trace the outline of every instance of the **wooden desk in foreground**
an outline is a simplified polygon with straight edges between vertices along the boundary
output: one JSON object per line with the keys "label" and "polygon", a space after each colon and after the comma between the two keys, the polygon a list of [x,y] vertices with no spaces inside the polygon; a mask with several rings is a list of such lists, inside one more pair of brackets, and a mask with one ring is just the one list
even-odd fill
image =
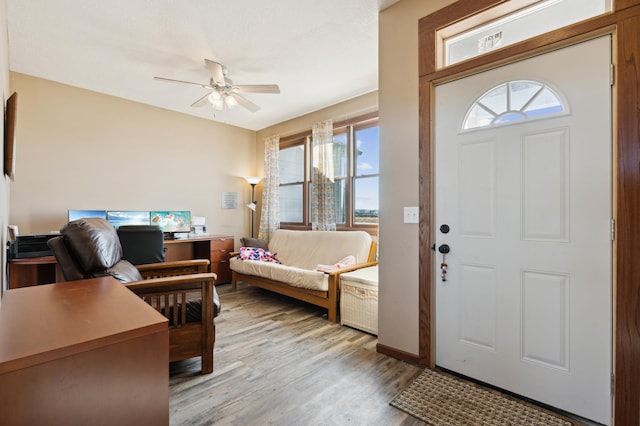
{"label": "wooden desk in foreground", "polygon": [[0,308],[0,424],[51,425],[169,425],[169,347],[167,320],[112,277],[102,278],[8,290],[4,294]]}

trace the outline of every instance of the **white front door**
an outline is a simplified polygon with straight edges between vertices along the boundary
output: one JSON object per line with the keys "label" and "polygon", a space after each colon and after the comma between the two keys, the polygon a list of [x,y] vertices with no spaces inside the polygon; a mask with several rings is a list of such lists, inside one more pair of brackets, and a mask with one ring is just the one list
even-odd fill
{"label": "white front door", "polygon": [[[611,221],[612,217],[611,40],[605,36],[435,87],[435,115],[436,351],[436,365],[607,425],[611,419],[612,265]],[[446,280],[441,279],[442,256],[437,249],[442,244],[448,245]],[[483,127],[493,117],[496,122]],[[486,94],[480,103],[473,103]]]}

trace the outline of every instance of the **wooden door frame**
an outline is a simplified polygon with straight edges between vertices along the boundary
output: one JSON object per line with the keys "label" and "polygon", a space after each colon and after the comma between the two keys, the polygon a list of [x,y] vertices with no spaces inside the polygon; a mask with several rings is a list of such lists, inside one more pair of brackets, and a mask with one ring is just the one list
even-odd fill
{"label": "wooden door frame", "polygon": [[605,34],[613,34],[613,61],[615,65],[615,83],[613,97],[613,212],[616,225],[613,266],[613,371],[615,379],[613,386],[613,422],[618,425],[640,424],[640,298],[640,0],[614,0],[614,12],[550,32],[479,57],[438,70],[436,66],[436,30],[510,0],[460,0],[419,20],[419,200],[420,212],[419,237],[419,365],[435,368],[435,287],[433,270],[435,234],[433,195],[434,169],[432,165],[434,158],[434,86],[461,76],[496,67]]}

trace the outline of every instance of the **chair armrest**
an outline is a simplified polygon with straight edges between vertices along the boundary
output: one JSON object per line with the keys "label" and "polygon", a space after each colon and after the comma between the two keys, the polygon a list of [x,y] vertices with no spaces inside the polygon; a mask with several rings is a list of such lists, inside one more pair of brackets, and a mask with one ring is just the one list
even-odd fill
{"label": "chair armrest", "polygon": [[207,272],[210,261],[206,259],[198,259],[194,260],[189,260],[170,262],[149,264],[143,265],[138,265],[137,268],[141,275],[145,279],[188,274],[203,273]]}
{"label": "chair armrest", "polygon": [[191,274],[175,276],[154,278],[123,284],[137,294],[142,295],[146,293],[159,292],[185,291],[192,290],[201,290],[203,282],[214,282],[217,278],[216,273],[200,273],[196,274]]}
{"label": "chair armrest", "polygon": [[[211,323],[214,317],[218,315],[221,307],[219,298],[214,284],[217,277],[216,273],[200,273],[168,277],[154,278],[128,283],[124,285],[148,303],[155,309],[170,320],[173,325],[180,324],[185,325],[187,320],[186,313],[186,306],[189,300],[201,299],[202,316],[201,321],[205,323]],[[172,306],[179,306],[181,309],[173,309]],[[192,293],[196,294],[192,297],[188,297]]]}
{"label": "chair armrest", "polygon": [[373,266],[378,265],[378,261],[374,261],[370,262],[367,262],[356,265],[343,268],[335,271],[327,272],[326,274],[331,276],[332,275],[339,275],[343,273],[352,271],[364,268]]}

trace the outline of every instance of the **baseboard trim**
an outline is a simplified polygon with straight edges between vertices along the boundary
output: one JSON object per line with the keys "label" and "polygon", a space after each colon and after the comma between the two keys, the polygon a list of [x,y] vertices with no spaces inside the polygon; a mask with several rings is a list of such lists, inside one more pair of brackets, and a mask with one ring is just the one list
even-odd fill
{"label": "baseboard trim", "polygon": [[382,354],[387,355],[405,362],[417,365],[420,365],[420,360],[418,355],[413,354],[394,348],[378,343],[376,347],[377,352]]}

